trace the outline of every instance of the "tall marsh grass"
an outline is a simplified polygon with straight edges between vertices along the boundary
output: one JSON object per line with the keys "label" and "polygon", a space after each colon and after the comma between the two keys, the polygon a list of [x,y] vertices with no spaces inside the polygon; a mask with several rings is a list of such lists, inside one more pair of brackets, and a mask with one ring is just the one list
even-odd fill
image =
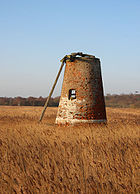
{"label": "tall marsh grass", "polygon": [[49,108],[42,123],[38,123],[39,118],[42,108],[36,107],[0,107],[0,194],[11,193],[28,193],[42,193],[54,193],[58,194],[69,193],[77,194],[112,193],[140,193],[140,179],[139,174],[140,162],[140,132],[140,109],[115,109],[109,108],[107,109],[108,121],[108,125],[89,125],[62,127],[58,127],[53,124],[55,119],[57,108]]}

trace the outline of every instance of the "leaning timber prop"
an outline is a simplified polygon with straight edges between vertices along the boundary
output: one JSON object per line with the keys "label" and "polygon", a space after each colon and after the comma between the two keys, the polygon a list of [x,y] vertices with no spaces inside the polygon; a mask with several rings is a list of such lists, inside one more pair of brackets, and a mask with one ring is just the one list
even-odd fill
{"label": "leaning timber prop", "polygon": [[44,116],[46,110],[48,106],[49,102],[54,90],[57,83],[59,77],[63,68],[63,67],[67,60],[72,62],[73,61],[74,61],[77,55],[81,56],[82,57],[86,57],[93,58],[93,56],[91,55],[83,54],[82,52],[79,52],[75,53],[71,53],[71,55],[66,55],[61,61],[61,65],[58,73],[52,88],[48,97],[44,106],[44,108],[40,117],[39,121],[41,122]]}

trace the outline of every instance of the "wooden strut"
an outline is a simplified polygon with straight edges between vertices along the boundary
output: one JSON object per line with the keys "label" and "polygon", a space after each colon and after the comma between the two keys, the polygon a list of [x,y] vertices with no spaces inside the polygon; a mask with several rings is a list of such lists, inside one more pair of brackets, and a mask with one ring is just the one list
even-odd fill
{"label": "wooden strut", "polygon": [[55,81],[50,93],[48,97],[44,106],[44,108],[40,117],[40,120],[39,121],[41,122],[45,113],[46,109],[48,106],[48,104],[53,92],[56,85],[61,72],[63,67],[67,60],[72,62],[73,61],[75,60],[77,55],[80,55],[78,56],[82,57],[94,58],[94,56],[81,53],[83,52],[78,52],[76,53],[71,53],[71,55],[67,55],[61,60],[62,64],[61,65]]}
{"label": "wooden strut", "polygon": [[63,60],[58,73],[52,88],[50,93],[48,97],[44,106],[44,108],[40,117],[40,120],[39,121],[41,122],[45,113],[46,109],[48,106],[48,104],[53,92],[56,85],[59,77],[64,65],[65,61]]}

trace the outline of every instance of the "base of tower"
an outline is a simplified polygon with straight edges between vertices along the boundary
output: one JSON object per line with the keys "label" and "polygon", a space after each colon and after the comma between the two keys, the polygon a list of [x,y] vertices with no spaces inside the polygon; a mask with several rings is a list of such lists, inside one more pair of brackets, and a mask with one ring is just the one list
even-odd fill
{"label": "base of tower", "polygon": [[61,125],[70,124],[79,124],[86,123],[89,124],[87,123],[91,124],[102,123],[106,124],[107,122],[107,120],[106,119],[98,120],[91,120],[77,119],[67,120],[69,119],[56,118],[55,124],[59,124],[57,125],[61,124],[59,125],[63,124]]}

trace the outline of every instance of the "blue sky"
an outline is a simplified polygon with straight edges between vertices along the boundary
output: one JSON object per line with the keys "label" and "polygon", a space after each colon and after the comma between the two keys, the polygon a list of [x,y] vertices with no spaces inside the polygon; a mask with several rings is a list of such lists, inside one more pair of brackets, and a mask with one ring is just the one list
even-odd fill
{"label": "blue sky", "polygon": [[[134,93],[137,89],[140,93],[140,7],[140,0],[134,0],[74,0],[69,1],[59,0],[26,0],[22,1],[16,0],[0,0],[0,96],[47,96],[50,90],[60,66],[60,60],[64,55],[79,51],[94,55],[100,58],[101,62],[103,79],[105,94],[110,93]],[[63,76],[62,74],[53,95],[54,96],[60,95]]]}

